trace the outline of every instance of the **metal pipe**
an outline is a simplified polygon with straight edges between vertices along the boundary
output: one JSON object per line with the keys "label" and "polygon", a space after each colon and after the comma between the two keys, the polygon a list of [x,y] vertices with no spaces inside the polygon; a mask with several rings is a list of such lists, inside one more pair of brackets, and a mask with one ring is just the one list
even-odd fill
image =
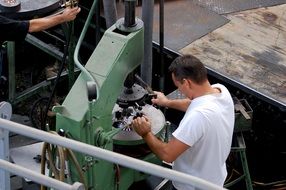
{"label": "metal pipe", "polygon": [[[90,81],[95,81],[93,77],[82,65],[79,61],[78,58],[79,50],[86,33],[91,20],[93,15],[93,13],[96,7],[97,1],[98,0],[94,0],[94,1],[91,7],[89,14],[87,18],[84,26],[77,43],[74,53],[74,61],[76,66],[87,76]],[[98,25],[97,27],[99,27]]]}
{"label": "metal pipe", "polygon": [[142,3],[142,19],[144,23],[144,57],[143,64],[141,64],[141,77],[145,82],[151,86],[152,86],[152,70],[153,56],[152,51],[153,45],[152,47],[153,31],[153,24],[154,4],[154,0],[143,0]]}
{"label": "metal pipe", "polygon": [[[0,129],[0,159],[9,161],[9,131],[7,130]],[[6,189],[4,190],[9,190],[11,189],[10,182],[10,173],[6,172],[5,171],[0,169],[0,180],[1,188]]]}
{"label": "metal pipe", "polygon": [[95,23],[97,27],[96,28],[96,33],[95,38],[96,46],[97,46],[101,38],[100,27],[100,7],[101,3],[100,2],[102,1],[98,1],[96,6],[95,9]]}
{"label": "metal pipe", "polygon": [[15,174],[29,179],[43,185],[57,189],[66,190],[84,190],[84,187],[82,183],[76,182],[72,185],[66,183],[49,177],[38,173],[26,168],[13,164],[8,161],[7,161],[0,159],[0,168]]}
{"label": "metal pipe", "polygon": [[104,11],[104,15],[106,23],[106,27],[108,28],[112,26],[117,20],[117,12],[115,0],[104,0],[103,3]]}
{"label": "metal pipe", "polygon": [[160,0],[159,12],[160,18],[159,16],[160,29],[159,33],[160,43],[160,69],[161,67],[160,74],[160,90],[163,91],[164,91],[165,73],[164,55],[164,0]]}
{"label": "metal pipe", "polygon": [[29,137],[60,146],[62,146],[88,155],[114,163],[130,168],[146,173],[179,182],[192,185],[201,189],[214,190],[226,190],[226,189],[215,184],[209,182],[205,180],[180,172],[157,165],[117,153],[87,144],[56,135],[20,124],[6,120],[0,118],[0,128],[7,130]]}
{"label": "metal pipe", "polygon": [[135,19],[135,13],[136,1],[125,1],[125,10],[124,25],[126,27],[131,27],[135,25],[136,24]]}

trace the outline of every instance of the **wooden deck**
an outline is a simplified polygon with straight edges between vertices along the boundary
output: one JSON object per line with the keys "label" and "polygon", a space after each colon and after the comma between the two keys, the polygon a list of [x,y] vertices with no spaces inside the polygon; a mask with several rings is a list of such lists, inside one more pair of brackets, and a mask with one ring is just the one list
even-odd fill
{"label": "wooden deck", "polygon": [[230,22],[188,45],[180,50],[179,53],[184,54],[191,54],[197,57],[211,70],[225,77],[244,88],[251,91],[283,109],[286,109],[286,4],[271,7],[254,9],[225,15],[230,21]]}

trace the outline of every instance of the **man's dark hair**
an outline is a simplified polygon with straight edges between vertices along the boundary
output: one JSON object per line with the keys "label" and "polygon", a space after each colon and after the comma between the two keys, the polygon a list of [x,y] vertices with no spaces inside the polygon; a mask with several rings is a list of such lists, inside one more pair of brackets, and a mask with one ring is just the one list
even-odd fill
{"label": "man's dark hair", "polygon": [[195,57],[191,55],[183,55],[185,56],[180,56],[175,59],[171,64],[169,67],[169,71],[174,74],[175,78],[179,81],[181,81],[184,79],[190,79],[196,83],[199,84],[201,84],[207,80],[207,71],[203,64],[202,64],[200,60]]}

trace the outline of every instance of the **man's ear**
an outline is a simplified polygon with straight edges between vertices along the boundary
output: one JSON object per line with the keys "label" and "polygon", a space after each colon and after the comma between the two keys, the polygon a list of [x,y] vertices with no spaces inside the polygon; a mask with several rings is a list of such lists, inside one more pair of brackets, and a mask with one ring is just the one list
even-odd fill
{"label": "man's ear", "polygon": [[192,88],[193,84],[193,82],[189,79],[184,79],[186,84],[184,85],[188,85],[189,88]]}

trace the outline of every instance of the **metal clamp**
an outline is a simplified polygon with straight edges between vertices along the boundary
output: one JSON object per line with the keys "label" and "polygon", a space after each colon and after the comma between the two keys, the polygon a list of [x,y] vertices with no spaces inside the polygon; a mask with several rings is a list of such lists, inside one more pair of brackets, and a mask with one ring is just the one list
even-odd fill
{"label": "metal clamp", "polygon": [[78,1],[76,0],[71,0],[64,2],[61,6],[62,8],[71,7],[72,8],[78,6]]}

